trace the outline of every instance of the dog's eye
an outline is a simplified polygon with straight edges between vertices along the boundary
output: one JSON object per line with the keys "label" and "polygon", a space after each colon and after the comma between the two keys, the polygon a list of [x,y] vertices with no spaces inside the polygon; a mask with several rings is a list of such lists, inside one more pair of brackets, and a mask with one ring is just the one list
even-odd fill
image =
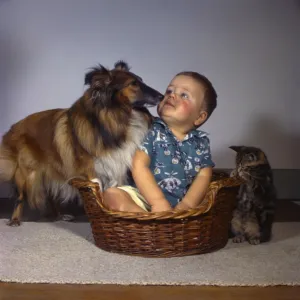
{"label": "dog's eye", "polygon": [[138,85],[137,81],[133,81],[132,83],[131,81],[131,85],[137,87],[135,86],[139,86]]}

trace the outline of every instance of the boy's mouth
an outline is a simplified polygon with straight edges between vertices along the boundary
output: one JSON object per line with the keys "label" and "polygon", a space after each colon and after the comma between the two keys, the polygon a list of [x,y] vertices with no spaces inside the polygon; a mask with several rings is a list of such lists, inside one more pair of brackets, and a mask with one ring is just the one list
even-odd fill
{"label": "boy's mouth", "polygon": [[170,106],[175,107],[175,104],[170,100],[166,100],[165,105],[164,103],[164,107],[166,105]]}
{"label": "boy's mouth", "polygon": [[175,104],[172,101],[168,100],[164,100],[166,101],[162,101],[158,106],[158,112],[162,112],[166,106],[167,109],[168,107],[173,108],[175,108]]}

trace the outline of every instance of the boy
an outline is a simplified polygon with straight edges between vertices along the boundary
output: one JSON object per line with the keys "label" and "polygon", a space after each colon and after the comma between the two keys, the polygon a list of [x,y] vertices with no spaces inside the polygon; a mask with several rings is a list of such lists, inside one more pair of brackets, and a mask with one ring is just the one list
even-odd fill
{"label": "boy", "polygon": [[196,129],[208,119],[216,107],[217,103],[217,94],[211,83],[206,77],[195,72],[181,72],[176,75],[170,83],[166,91],[164,99],[158,106],[157,111],[160,118],[155,118],[153,124],[140,148],[134,155],[132,167],[132,175],[136,186],[126,186],[107,189],[104,193],[104,202],[111,210],[139,212],[147,211],[156,212],[174,209],[187,209],[197,207],[204,198],[211,179],[214,164],[211,159],[209,140],[206,133]]}

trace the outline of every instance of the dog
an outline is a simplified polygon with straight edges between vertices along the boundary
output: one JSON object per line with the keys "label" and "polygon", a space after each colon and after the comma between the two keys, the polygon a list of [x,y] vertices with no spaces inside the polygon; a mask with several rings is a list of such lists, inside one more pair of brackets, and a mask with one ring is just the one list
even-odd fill
{"label": "dog", "polygon": [[66,182],[75,177],[79,177],[98,182],[102,190],[108,187],[126,184],[128,171],[134,153],[146,134],[151,123],[151,115],[146,106],[155,106],[163,99],[163,95],[159,92],[145,84],[142,79],[131,71],[126,62],[120,61],[115,64],[114,68],[110,70],[100,65],[90,70],[85,76],[85,83],[88,87],[81,97],[68,109],[54,109],[35,113],[14,124],[3,137],[0,146],[0,181],[11,181],[15,184],[18,194],[14,210],[8,224],[10,226],[20,226],[24,201],[27,201],[30,207],[43,211],[47,204],[47,199],[64,199],[64,201],[70,201],[78,195],[78,191]]}

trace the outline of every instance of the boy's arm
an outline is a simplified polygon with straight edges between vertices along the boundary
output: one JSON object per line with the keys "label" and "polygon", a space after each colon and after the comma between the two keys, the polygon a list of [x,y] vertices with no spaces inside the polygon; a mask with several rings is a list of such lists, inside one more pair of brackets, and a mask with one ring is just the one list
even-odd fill
{"label": "boy's arm", "polygon": [[141,150],[137,150],[133,158],[132,167],[132,175],[135,182],[140,192],[145,198],[151,207],[151,211],[154,212],[162,211],[171,210],[171,207],[169,203],[166,199],[162,191],[155,181],[155,178],[151,171],[149,167],[150,165],[150,158],[145,152]]}
{"label": "boy's arm", "polygon": [[178,204],[175,209],[185,209],[194,208],[198,206],[204,198],[205,196],[211,180],[212,174],[212,167],[206,167],[202,169],[201,169],[195,178],[183,199]]}

